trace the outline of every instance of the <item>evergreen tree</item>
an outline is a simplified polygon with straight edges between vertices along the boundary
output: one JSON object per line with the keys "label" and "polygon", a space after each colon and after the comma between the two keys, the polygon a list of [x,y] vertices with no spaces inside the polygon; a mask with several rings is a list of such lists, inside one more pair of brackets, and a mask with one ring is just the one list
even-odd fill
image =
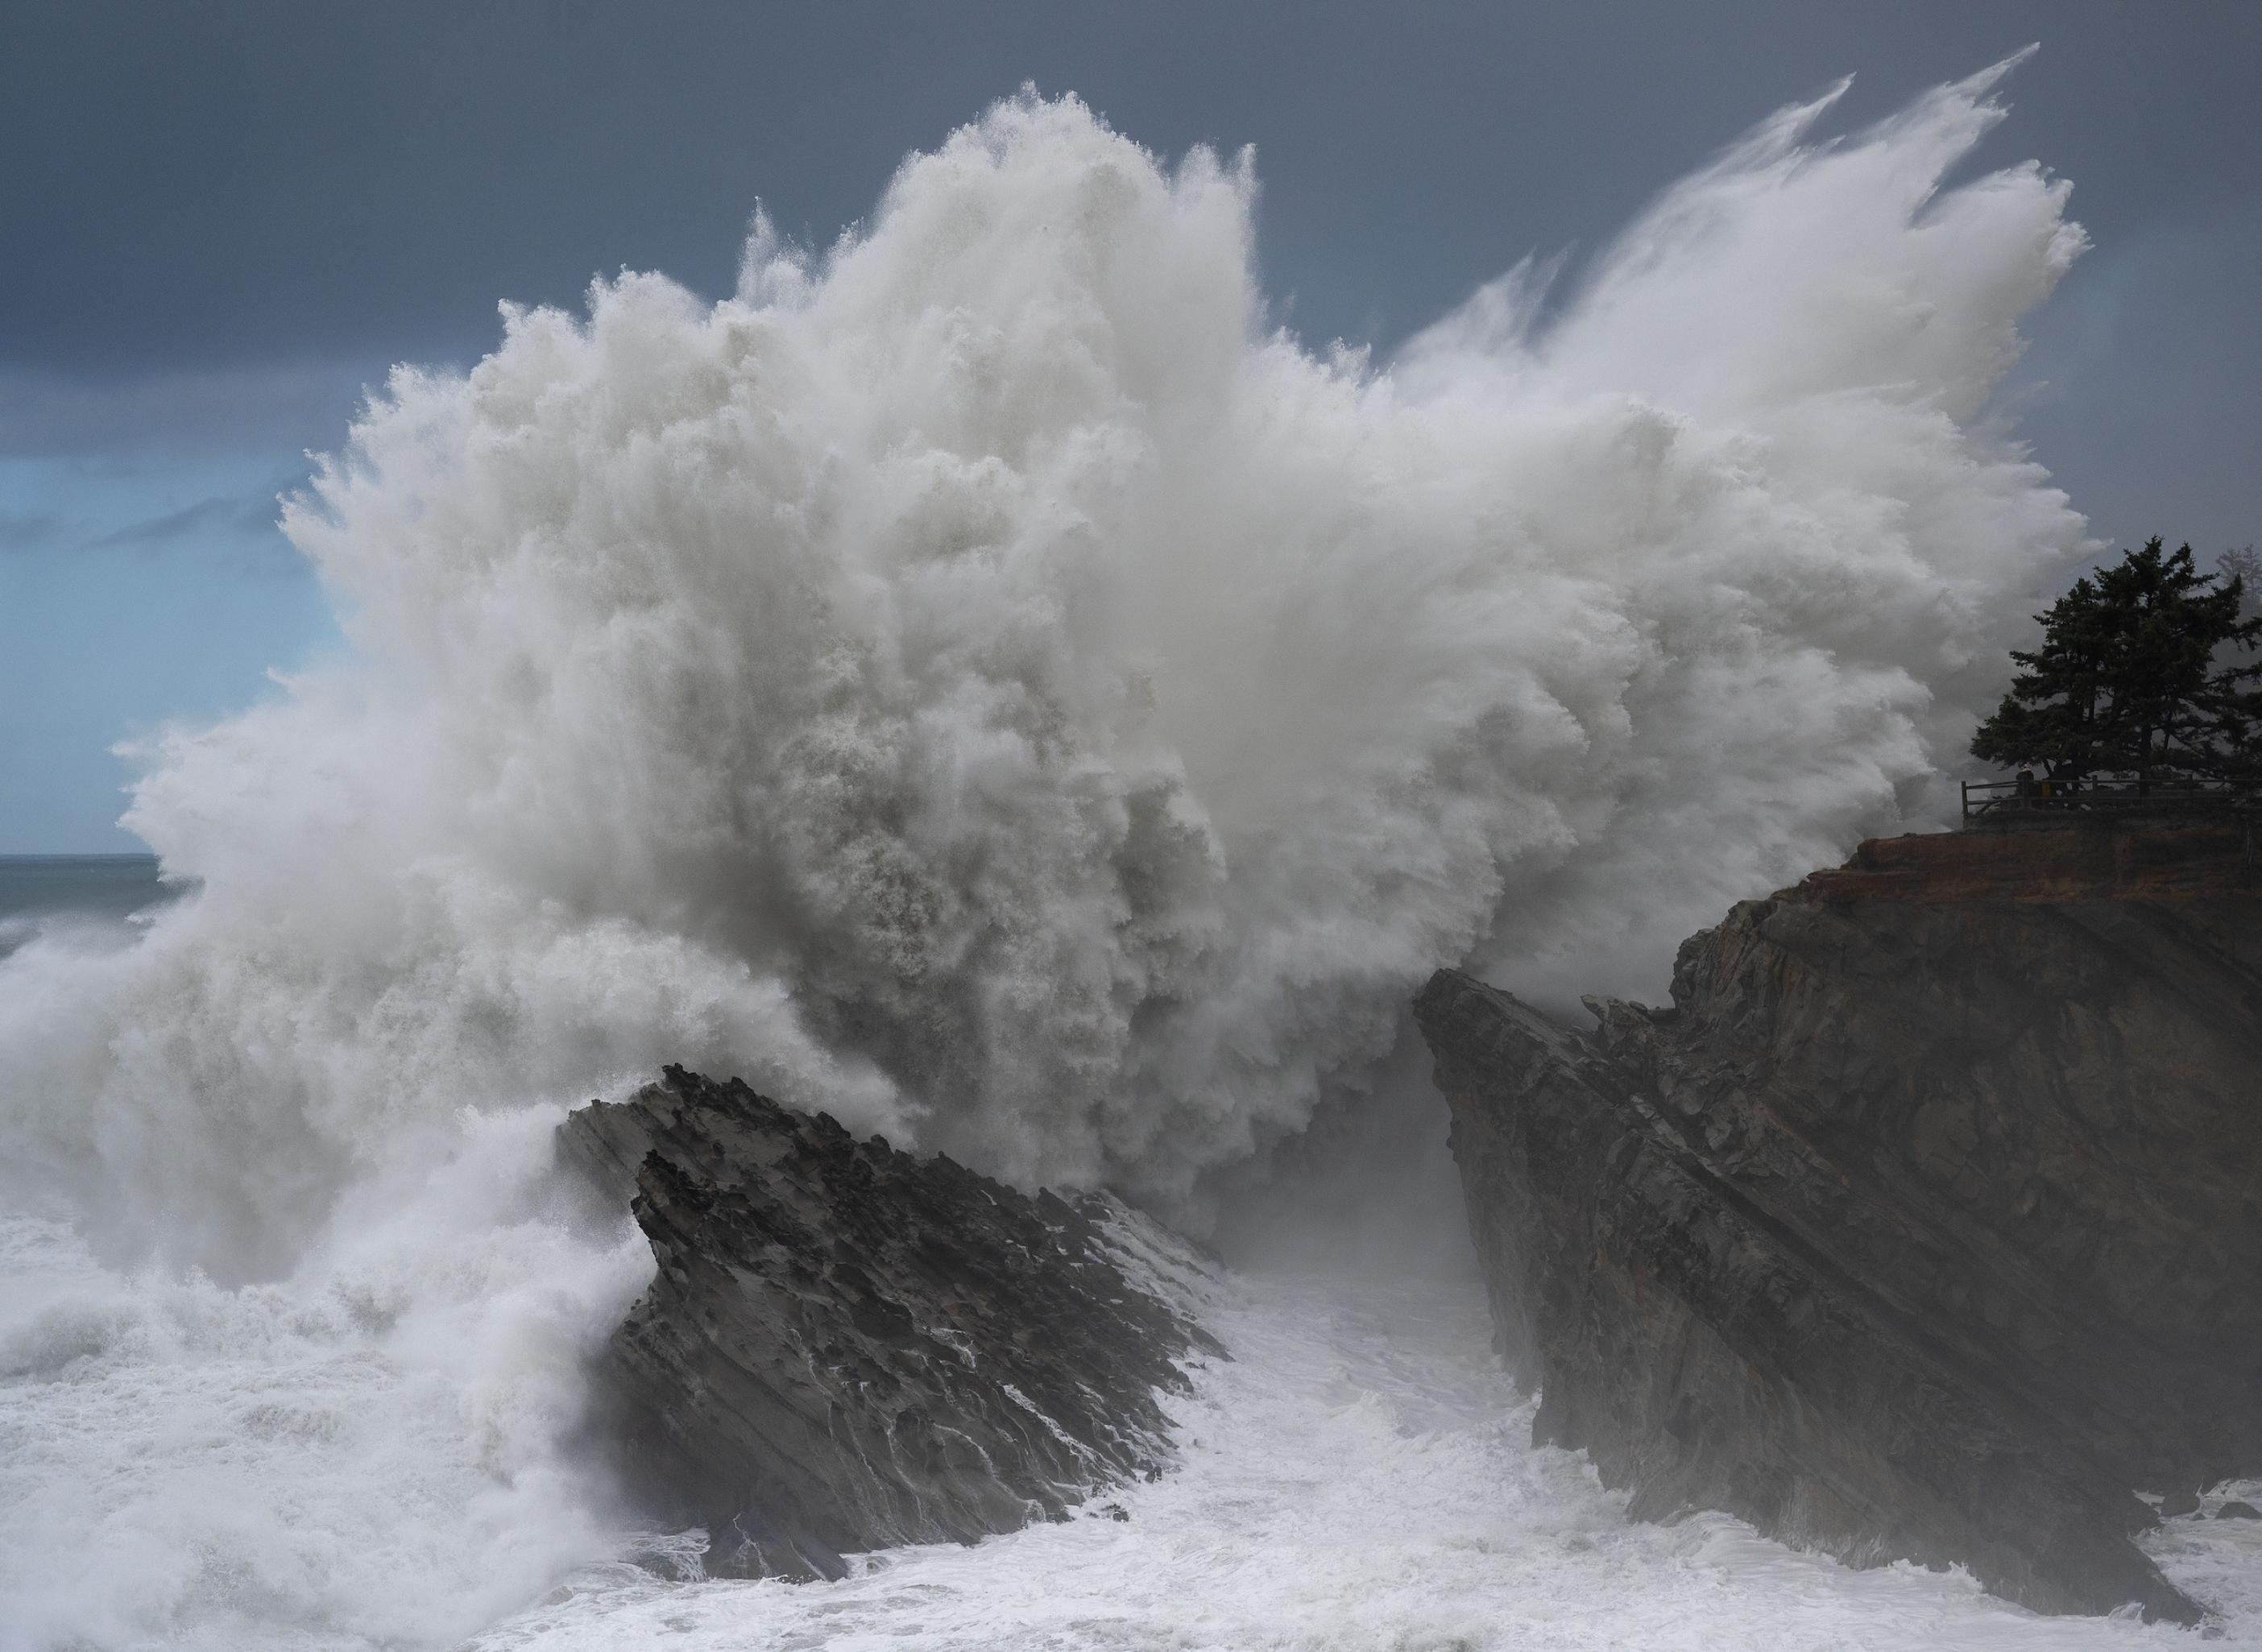
{"label": "evergreen tree", "polygon": [[2243,585],[2242,618],[2262,613],[2262,555],[2258,555],[2255,545],[2250,544],[2243,548],[2226,550],[2217,557],[2218,577],[2226,584],[2236,582]]}
{"label": "evergreen tree", "polygon": [[2244,659],[2262,645],[2262,615],[2243,619],[2244,571],[2201,575],[2187,545],[2169,555],[2157,536],[2118,564],[2082,578],[2037,620],[2045,632],[2039,650],[2011,653],[2021,670],[1996,714],[1981,725],[1970,745],[1973,756],[2010,767],[2039,766],[2054,783],[2122,776],[2138,783],[2262,777],[2262,661]]}

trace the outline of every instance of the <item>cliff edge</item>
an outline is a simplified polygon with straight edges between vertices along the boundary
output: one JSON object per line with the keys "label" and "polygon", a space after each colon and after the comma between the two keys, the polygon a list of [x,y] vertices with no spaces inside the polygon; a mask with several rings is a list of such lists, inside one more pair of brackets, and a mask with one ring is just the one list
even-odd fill
{"label": "cliff edge", "polygon": [[2241,827],[1973,831],[1868,842],[1845,866],[1735,909],[1681,948],[1668,1009],[1588,999],[1598,1026],[1577,1031],[1458,972],[1437,974],[1415,1007],[1453,1114],[1453,1138],[1504,1355],[1542,1398],[1535,1433],[1590,1454],[1607,1483],[1632,1487],[1637,1519],[1715,1507],[1855,1562],[1962,1562],[1993,1591],[2046,1612],[2100,1612],[2141,1601],[2146,1615],[2192,1622],[2201,1614],[2129,1539],[2156,1518],[2136,1490],[2179,1496],[2262,1465],[2262,892]]}

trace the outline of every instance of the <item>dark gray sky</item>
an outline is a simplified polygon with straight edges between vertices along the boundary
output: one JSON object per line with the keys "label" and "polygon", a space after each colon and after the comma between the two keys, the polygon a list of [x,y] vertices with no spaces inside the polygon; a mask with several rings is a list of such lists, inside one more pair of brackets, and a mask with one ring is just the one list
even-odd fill
{"label": "dark gray sky", "polygon": [[176,4],[12,0],[0,19],[0,851],[132,846],[110,826],[122,772],[104,748],[136,727],[230,709],[328,635],[318,594],[270,530],[272,494],[342,437],[357,389],[397,359],[468,363],[497,338],[496,300],[576,302],[594,273],[656,267],[711,295],[726,291],[757,199],[788,233],[824,242],[868,210],[897,162],[1023,83],[1079,93],[1120,130],[1169,156],[1196,142],[1257,147],[1264,278],[1282,319],[1315,343],[1337,336],[1388,346],[1529,251],[1592,250],[1648,198],[1772,109],[1855,72],[1841,130],[2039,40],[1981,163],[2036,158],[2076,183],[2072,210],[2097,242],[2037,322],[2020,402],[2024,432],[2104,538],[2187,537],[2206,554],[2260,537],[2262,4],[2251,0],[1833,4],[1740,0],[1524,4]]}

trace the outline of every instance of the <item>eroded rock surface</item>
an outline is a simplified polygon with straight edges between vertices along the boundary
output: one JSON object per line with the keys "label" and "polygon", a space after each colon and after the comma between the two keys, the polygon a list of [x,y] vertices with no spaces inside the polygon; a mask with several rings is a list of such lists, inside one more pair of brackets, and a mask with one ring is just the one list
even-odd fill
{"label": "eroded rock surface", "polygon": [[1064,1513],[1097,1487],[1155,1470],[1167,1457],[1169,1429],[1157,1391],[1185,1386],[1182,1363],[1224,1354],[1183,1307],[1205,1288],[1203,1261],[1167,1232],[1105,1196],[1028,1197],[941,1157],[918,1158],[774,1104],[737,1081],[719,1084],[672,1067],[625,1103],[594,1103],[570,1116],[561,1131],[563,1148],[632,1209],[659,1261],[658,1276],[613,1339],[609,1358],[624,1430],[651,1480],[710,1529],[710,1570],[738,1575],[839,1576],[843,1554],[901,1543],[974,1539]]}
{"label": "eroded rock surface", "polygon": [[1443,1086],[1504,1354],[1543,1395],[1535,1432],[1590,1454],[1607,1482],[1632,1487],[1637,1518],[1717,1507],[1856,1562],[1965,1562],[1987,1587],[2043,1611],[2107,1611],[2130,1600],[2178,1621],[2199,1615],[2129,1539],[2153,1518],[2134,1491],[2179,1492],[2262,1469],[2262,895],[2237,827],[1962,833],[1869,843],[1847,866],[1733,911],[1682,948],[1668,1009],[1588,999],[1599,1026],[1577,1031],[1461,973],[1438,974],[1416,1006]]}

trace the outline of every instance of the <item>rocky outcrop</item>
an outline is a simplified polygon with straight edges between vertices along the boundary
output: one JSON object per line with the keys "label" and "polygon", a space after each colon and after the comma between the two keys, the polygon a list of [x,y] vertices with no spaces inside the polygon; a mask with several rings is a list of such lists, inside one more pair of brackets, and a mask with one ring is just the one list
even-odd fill
{"label": "rocky outcrop", "polygon": [[732,1575],[840,1576],[843,1554],[898,1543],[973,1539],[1064,1514],[1097,1487],[1156,1470],[1168,1452],[1168,1423],[1157,1391],[1185,1387],[1184,1362],[1224,1354],[1178,1304],[1203,1289],[1201,1260],[1162,1229],[1105,1196],[1028,1197],[941,1157],[918,1158],[771,1103],[737,1081],[719,1084],[674,1067],[623,1103],[591,1103],[561,1127],[563,1149],[634,1211],[659,1264],[654,1282],[611,1340],[609,1371],[616,1418],[645,1485],[711,1531],[709,1569]]}
{"label": "rocky outcrop", "polygon": [[1667,1009],[1588,999],[1597,1027],[1576,1031],[1463,974],[1441,973],[1420,995],[1416,1015],[1435,1056],[1504,1353],[1541,1395],[1537,1434],[1588,1452],[1641,1519],[1714,1507],[1855,1562],[1964,1562],[1987,1587],[2043,1611],[2107,1611],[2129,1601],[2177,1621],[2199,1615],[2129,1539],[2154,1518],[2136,1490],[2176,1494],[2262,1466],[2262,901],[2241,828],[1967,832],[1867,843],[1847,866],[1733,911],[1682,948]]}

